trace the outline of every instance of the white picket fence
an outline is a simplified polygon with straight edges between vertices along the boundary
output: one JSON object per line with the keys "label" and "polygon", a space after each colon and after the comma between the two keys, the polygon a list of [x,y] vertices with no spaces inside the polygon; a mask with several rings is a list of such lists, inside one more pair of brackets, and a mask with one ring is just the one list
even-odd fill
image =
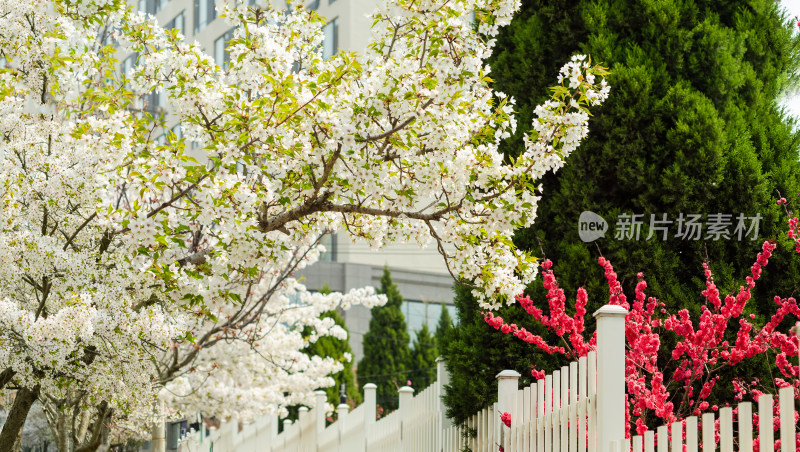
{"label": "white picket fence", "polygon": [[[625,309],[608,305],[597,311],[597,350],[523,389],[518,388],[519,373],[507,369],[498,374],[498,401],[470,418],[466,424],[471,433],[452,425],[446,417],[441,395],[449,379],[442,360],[438,361],[436,382],[415,396],[411,387],[399,389],[399,409],[376,421],[376,385],[364,385],[365,402],[350,413],[346,404],[337,407],[338,421],[326,427],[324,411],[302,408],[297,422],[285,421],[283,432],[277,435],[277,417],[247,426],[232,439],[218,438],[213,452],[459,452],[468,447],[473,452],[497,452],[501,445],[506,452],[679,452],[716,451],[715,435],[719,434],[720,452],[753,452],[752,408],[750,403],[741,403],[735,431],[731,407],[720,408],[718,420],[712,412],[702,416],[702,438],[698,437],[698,419],[694,417],[625,440],[624,325]],[[784,388],[779,392],[780,452],[795,452],[795,401],[793,388]],[[773,396],[763,394],[758,401],[760,452],[773,450]],[[511,415],[511,427],[503,425],[499,416],[506,411]],[[325,393],[317,393],[317,406],[324,406]]]}
{"label": "white picket fence", "polygon": [[263,452],[265,444],[269,444],[277,434],[277,425],[271,416],[263,416],[251,423],[240,426],[238,421],[231,421],[223,423],[218,429],[212,429],[207,437],[203,432],[193,432],[184,437],[179,443],[178,452]]}
{"label": "white picket fence", "polygon": [[[754,448],[752,402],[743,402],[738,404],[737,423],[737,435],[734,434],[733,407],[724,407],[719,409],[719,416],[715,419],[714,413],[706,413],[701,416],[702,437],[698,436],[698,417],[692,416],[683,421],[675,422],[668,426],[660,426],[656,432],[647,431],[644,436],[635,436],[630,440],[619,441],[615,450],[629,452],[698,452],[700,446],[704,452],[715,451],[718,445],[721,452],[752,452]],[[796,452],[795,400],[793,387],[786,387],[779,390],[779,414],[780,452]],[[764,394],[758,398],[758,438],[760,451],[775,451],[774,424],[774,395]],[[719,442],[714,438],[718,432]]]}
{"label": "white picket fence", "polygon": [[[467,446],[474,451],[497,451],[499,445],[503,445],[506,451],[537,451],[594,452],[596,448],[596,385],[597,367],[596,352],[591,352],[587,355],[523,389],[516,389],[519,376],[516,372],[506,371],[499,376],[502,386],[504,378],[509,380],[509,388],[499,387],[501,395],[511,390],[513,397],[508,399],[509,407],[502,409],[496,404],[481,411],[467,421],[467,428],[476,430],[477,436],[465,438],[456,426],[445,431],[445,451],[461,451]],[[512,425],[509,429],[504,427],[499,418],[502,412],[510,412]]]}

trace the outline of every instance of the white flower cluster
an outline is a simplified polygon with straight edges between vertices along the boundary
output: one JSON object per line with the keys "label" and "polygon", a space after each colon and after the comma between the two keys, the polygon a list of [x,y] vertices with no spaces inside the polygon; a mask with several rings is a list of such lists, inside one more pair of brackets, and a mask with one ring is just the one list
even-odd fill
{"label": "white flower cluster", "polygon": [[[159,409],[158,394],[174,408],[245,417],[297,403],[309,403],[311,391],[331,383],[330,376],[342,363],[304,355],[303,348],[321,336],[343,337],[343,331],[319,315],[358,303],[371,307],[385,300],[366,289],[345,294],[310,294],[291,274],[319,258],[318,236],[339,229],[375,247],[402,240],[437,246],[454,277],[472,282],[486,307],[512,300],[535,275],[536,260],[511,243],[512,230],[534,221],[538,196],[531,188],[545,171],[558,169],[587,133],[588,106],[598,104],[608,96],[603,69],[578,56],[564,67],[553,99],[539,108],[523,154],[510,164],[497,151],[499,142],[515,131],[514,100],[492,90],[484,58],[490,55],[498,27],[508,23],[520,4],[515,0],[402,0],[384,3],[375,15],[375,37],[364,54],[341,53],[324,61],[320,49],[322,19],[303,8],[289,12],[243,6],[243,2],[222,2],[218,8],[236,28],[230,48],[232,66],[225,71],[197,46],[159,28],[152,18],[123,9],[121,2],[0,1],[0,47],[7,60],[0,73],[0,367],[17,386],[34,388],[52,398],[85,393],[80,404],[106,402],[114,408],[113,422],[127,427],[144,426]],[[181,123],[185,138],[159,140],[160,122],[141,109],[140,95],[154,91],[166,93],[167,108]],[[138,51],[140,63],[122,78],[107,37],[116,39],[122,51]],[[480,24],[476,33],[469,18],[473,11]]]}

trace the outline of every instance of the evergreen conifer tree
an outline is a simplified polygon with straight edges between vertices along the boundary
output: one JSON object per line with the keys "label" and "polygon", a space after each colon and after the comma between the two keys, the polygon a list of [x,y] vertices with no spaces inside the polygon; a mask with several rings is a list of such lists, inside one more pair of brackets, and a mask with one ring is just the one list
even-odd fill
{"label": "evergreen conifer tree", "polygon": [[442,303],[441,308],[441,312],[434,335],[436,342],[441,354],[441,348],[445,342],[450,330],[453,328],[452,320],[448,309],[446,304]]}
{"label": "evergreen conifer tree", "polygon": [[[527,0],[510,26],[501,31],[491,65],[496,88],[516,98],[520,125],[531,122],[533,108],[546,99],[548,86],[557,74],[559,64],[575,53],[585,53],[610,68],[611,96],[593,116],[590,135],[557,174],[546,174],[536,222],[531,229],[516,232],[517,244],[553,261],[559,283],[571,299],[581,285],[589,291],[589,315],[608,301],[606,282],[596,260],[601,254],[612,262],[627,293],[632,295],[637,272],[643,271],[649,285],[648,294],[660,298],[672,313],[686,307],[695,317],[699,314],[703,284],[702,262],[707,258],[722,293],[734,292],[743,282],[763,240],[775,237],[780,244],[749,306],[761,323],[775,311],[772,296],[797,294],[800,269],[785,235],[786,221],[775,201],[781,196],[792,197],[800,191],[799,137],[777,103],[800,65],[800,42],[777,1],[755,0],[744,3],[721,0]],[[525,350],[492,348],[499,335],[474,312],[458,314],[462,322],[444,353],[451,371],[451,384],[445,400],[456,419],[465,419],[493,399],[489,373],[476,378],[466,350],[485,358],[505,353],[504,360],[533,359],[533,347],[523,343]],[[583,211],[593,211],[609,222],[607,235],[589,244],[580,240],[577,221]],[[639,239],[615,239],[621,214],[642,214]],[[699,240],[677,237],[680,215],[700,214],[703,227]],[[736,237],[737,215],[761,218],[757,240]],[[707,235],[713,214],[730,215],[729,238],[715,240]],[[666,239],[657,229],[649,240],[651,215],[671,222]],[[513,157],[522,147],[521,134],[506,142],[503,152]],[[538,281],[528,289],[541,308],[545,306],[545,292]],[[526,315],[518,319],[504,310],[501,315],[531,327]],[[745,379],[765,369],[740,369]],[[495,374],[512,363],[493,363]],[[457,301],[458,308],[476,310],[476,306]],[[594,330],[593,318],[588,315],[587,330]],[[719,393],[720,400],[732,400],[732,394]],[[739,327],[731,324],[731,335]]]}
{"label": "evergreen conifer tree", "polygon": [[421,329],[416,332],[416,336],[412,343],[411,358],[409,365],[409,378],[412,382],[412,386],[417,393],[423,390],[436,380],[436,360],[439,354],[435,338],[431,333],[428,327],[427,323],[423,323]]}
{"label": "evergreen conifer tree", "polygon": [[393,283],[389,269],[385,267],[381,280],[381,285],[379,293],[387,295],[387,303],[383,306],[372,308],[369,330],[364,336],[363,341],[364,356],[358,364],[357,372],[359,387],[371,382],[377,385],[377,402],[386,410],[395,410],[398,406],[398,389],[406,384],[408,377],[408,366],[410,359],[409,336],[405,319],[401,309],[403,298],[395,284]]}

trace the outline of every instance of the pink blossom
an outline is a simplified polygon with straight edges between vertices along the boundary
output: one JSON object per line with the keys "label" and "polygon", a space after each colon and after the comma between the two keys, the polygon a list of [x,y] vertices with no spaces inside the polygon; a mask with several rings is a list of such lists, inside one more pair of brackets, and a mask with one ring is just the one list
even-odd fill
{"label": "pink blossom", "polygon": [[[690,415],[699,415],[708,410],[718,411],[719,407],[707,401],[720,383],[719,369],[736,365],[744,360],[772,355],[780,376],[773,381],[776,387],[790,386],[800,387],[798,367],[795,363],[798,352],[798,337],[780,332],[777,327],[789,316],[800,319],[800,310],[794,298],[773,298],[778,310],[762,328],[750,322],[756,315],[743,313],[776,247],[775,241],[765,241],[743,282],[733,293],[722,295],[708,263],[703,264],[705,284],[699,318],[693,318],[686,308],[675,313],[669,312],[664,303],[646,294],[648,286],[642,273],[638,273],[634,297],[630,303],[622,289],[621,282],[610,261],[600,256],[598,263],[603,269],[608,288],[609,304],[616,304],[628,309],[625,325],[627,347],[625,363],[626,403],[626,422],[637,435],[647,430],[646,419],[656,418],[659,425],[670,423]],[[532,319],[560,337],[559,345],[550,345],[541,337],[516,324],[506,325],[501,318],[486,314],[486,322],[506,334],[510,333],[550,354],[561,354],[570,359],[585,355],[596,347],[596,334],[585,337],[587,293],[583,288],[578,288],[574,302],[574,315],[568,315],[567,296],[556,280],[551,260],[542,263],[542,284],[547,293],[544,301],[536,301],[522,295],[515,298]],[[732,382],[736,400],[755,399],[761,394],[761,382],[756,379],[749,383],[739,380]],[[800,219],[794,217],[789,221],[791,237],[800,253]],[[667,366],[658,359],[663,354],[661,336],[666,333],[672,338]],[[531,366],[531,376],[537,379],[545,378],[545,372]],[[733,331],[728,330],[731,324],[739,326]]]}

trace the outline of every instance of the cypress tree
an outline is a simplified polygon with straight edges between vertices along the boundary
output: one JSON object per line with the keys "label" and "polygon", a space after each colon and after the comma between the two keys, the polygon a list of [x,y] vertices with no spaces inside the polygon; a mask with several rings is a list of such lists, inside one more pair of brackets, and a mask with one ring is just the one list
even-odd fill
{"label": "cypress tree", "polygon": [[446,340],[447,334],[448,336],[450,330],[453,328],[452,321],[449,311],[446,305],[442,302],[441,308],[441,312],[434,335],[437,345],[441,349]]}
{"label": "cypress tree", "polygon": [[[596,260],[601,254],[612,262],[627,293],[632,295],[637,272],[643,271],[649,285],[647,293],[664,301],[671,313],[687,307],[695,318],[699,314],[704,284],[701,263],[707,258],[722,293],[732,293],[742,284],[763,240],[776,237],[779,247],[755,290],[747,312],[763,322],[776,311],[771,297],[796,295],[800,267],[785,236],[786,221],[775,201],[782,195],[788,198],[800,192],[799,137],[777,103],[800,65],[800,42],[777,1],[753,0],[745,3],[722,0],[527,0],[512,24],[501,32],[491,64],[496,88],[516,98],[519,124],[530,124],[533,107],[547,99],[547,86],[552,85],[562,64],[574,53],[585,53],[610,68],[611,96],[590,121],[590,135],[557,174],[545,175],[537,222],[529,229],[516,232],[515,243],[553,261],[555,273],[569,297],[582,285],[589,293],[589,315],[608,301],[606,282]],[[453,375],[446,400],[458,420],[484,407],[486,400],[467,394],[466,375]],[[583,210],[595,212],[608,221],[608,234],[592,243],[582,242],[577,223]],[[486,325],[476,329],[458,328],[456,336],[479,347],[472,351],[486,357],[496,352],[487,345],[499,334]],[[615,240],[615,231],[620,214],[643,214],[639,240]],[[704,226],[700,240],[677,238],[679,215],[700,214]],[[735,238],[736,214],[761,217],[757,240]],[[731,214],[730,239],[714,240],[707,236],[711,214]],[[666,241],[659,231],[648,241],[650,215],[671,220]],[[504,144],[503,151],[511,158],[522,150],[520,133]],[[536,282],[528,291],[543,306],[545,291]],[[739,367],[742,376],[763,374],[764,369]],[[733,400],[721,384],[715,397]],[[450,367],[464,356],[445,353]],[[531,356],[530,345],[516,357]],[[593,318],[588,315],[587,330],[594,330]],[[479,395],[492,390],[472,387]],[[476,309],[462,303],[458,309]],[[739,325],[729,325],[733,335]],[[467,368],[450,372],[472,372]]]}
{"label": "cypress tree", "polygon": [[[362,396],[355,383],[355,376],[352,360],[346,359],[346,354],[352,355],[352,351],[348,340],[342,340],[332,337],[321,337],[316,342],[311,344],[306,348],[306,352],[310,355],[316,355],[322,357],[331,357],[343,363],[344,369],[332,376],[335,381],[335,385],[324,389],[327,395],[327,400],[335,406],[339,404],[340,398],[339,399],[341,385],[345,383],[345,389],[348,401],[352,401],[355,406],[361,403]],[[322,314],[320,318],[332,318],[337,325],[343,328],[347,331],[344,318],[336,311],[329,311]]]}
{"label": "cypress tree", "polygon": [[378,292],[387,296],[387,303],[383,306],[372,308],[369,330],[364,336],[363,341],[364,356],[358,365],[357,371],[359,386],[372,382],[377,385],[377,402],[386,410],[395,410],[398,406],[398,389],[406,384],[408,374],[407,367],[410,361],[409,336],[405,319],[401,310],[403,298],[395,284],[393,283],[389,269],[385,267],[381,280],[381,286]]}
{"label": "cypress tree", "polygon": [[429,329],[427,323],[423,323],[421,329],[416,332],[416,336],[412,343],[411,356],[411,360],[409,364],[409,378],[412,382],[412,386],[417,393],[423,390],[436,380],[436,360],[439,354],[436,341]]}

